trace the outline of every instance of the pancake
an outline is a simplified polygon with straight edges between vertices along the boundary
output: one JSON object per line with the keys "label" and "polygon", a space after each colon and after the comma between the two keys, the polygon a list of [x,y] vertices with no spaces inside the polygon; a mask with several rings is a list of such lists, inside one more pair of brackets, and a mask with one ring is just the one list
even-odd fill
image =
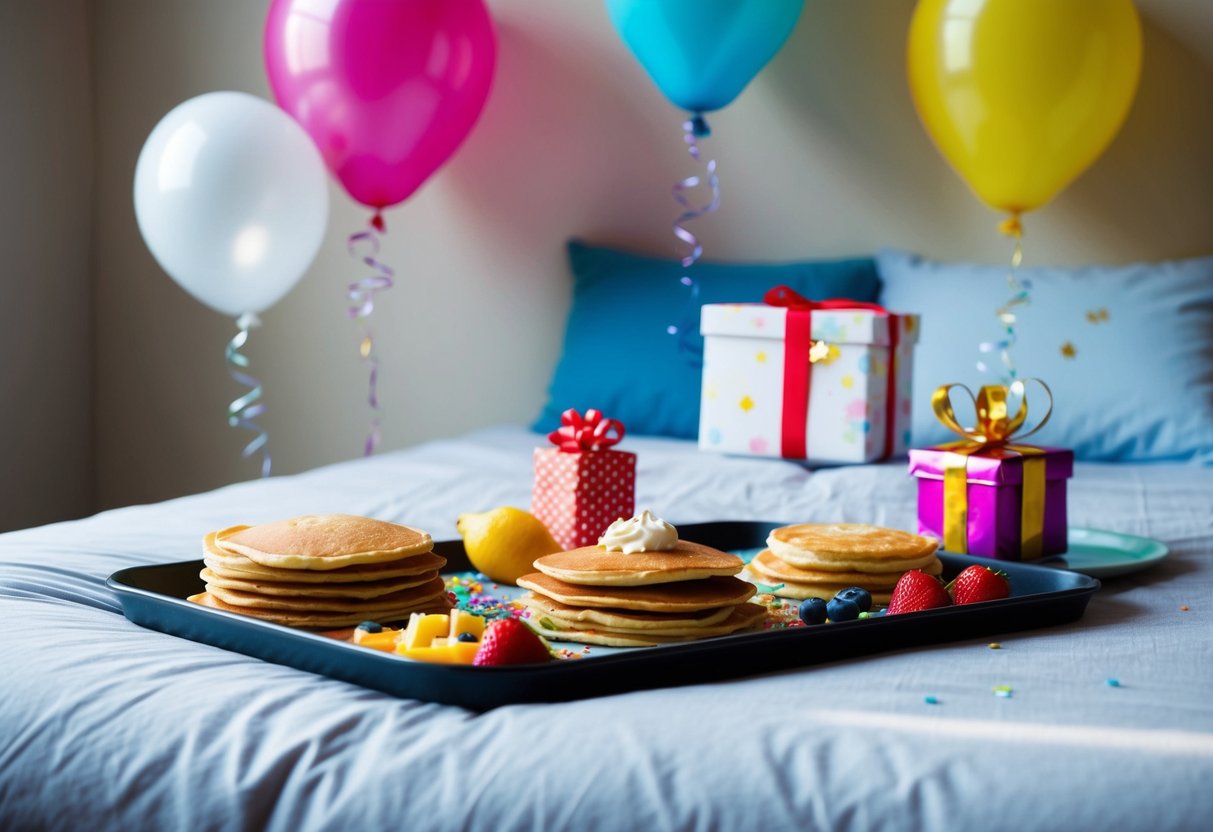
{"label": "pancake", "polygon": [[241,555],[263,566],[285,569],[326,571],[358,564],[398,561],[410,556],[432,551],[432,540],[429,533],[403,525],[352,515],[306,515],[254,526],[233,527],[216,533],[215,545],[229,552]]}
{"label": "pancake", "polygon": [[446,613],[450,608],[450,603],[445,594],[424,603],[412,605],[396,610],[380,611],[371,616],[365,614],[335,611],[301,611],[275,610],[230,606],[207,592],[203,592],[186,599],[202,606],[251,617],[286,626],[315,629],[328,629],[354,626],[370,618],[382,624],[387,624],[406,621],[413,612]]}
{"label": "pancake", "polygon": [[225,589],[267,596],[281,596],[301,598],[345,598],[368,599],[375,598],[427,583],[438,573],[434,570],[418,575],[376,581],[346,582],[333,584],[269,581],[258,578],[246,579],[218,574],[208,567],[200,571],[200,576],[206,583],[208,590],[213,586]]}
{"label": "pancake", "polygon": [[[777,557],[768,549],[759,553],[750,561],[749,571],[771,582],[791,582],[803,584],[821,584],[851,586],[859,586],[869,589],[892,589],[905,571],[895,571],[875,573],[855,572],[838,572],[804,569],[788,564]],[[942,572],[942,563],[933,555],[931,561],[920,569],[928,574],[937,575]]]}
{"label": "pancake", "polygon": [[207,584],[207,593],[231,607],[292,611],[361,612],[368,618],[373,618],[381,611],[400,609],[424,603],[445,594],[445,582],[435,573],[427,583],[374,598],[332,598],[265,596]]}
{"label": "pancake", "polygon": [[569,629],[555,629],[539,626],[534,618],[529,619],[541,635],[554,640],[593,644],[616,647],[640,647],[688,641],[730,634],[759,626],[766,619],[767,609],[757,604],[745,603],[734,607],[730,617],[720,624],[701,628],[689,635],[661,635],[632,631],[619,631],[599,628]]}
{"label": "pancake", "polygon": [[[809,598],[820,598],[829,602],[840,590],[858,585],[853,583],[828,584],[820,583],[800,583],[789,581],[782,581],[782,586],[770,593],[779,597],[801,600]],[[891,599],[892,588],[874,589],[866,587],[871,595],[874,604],[887,605]],[[750,565],[744,573],[749,579],[765,585],[771,584],[772,579],[754,571]]]}
{"label": "pancake", "polygon": [[622,587],[644,586],[673,582],[684,582],[716,576],[732,576],[737,574],[744,564],[740,558],[707,546],[680,540],[672,550],[634,553],[608,552],[600,546],[584,547],[539,557],[533,566],[544,574],[571,584]]}
{"label": "pancake", "polygon": [[531,573],[518,579],[517,584],[537,594],[571,606],[664,612],[690,612],[743,603],[757,591],[753,585],[734,577],[711,577],[698,580],[660,584],[651,586],[620,587],[580,586],[562,581],[542,573]]}
{"label": "pancake", "polygon": [[767,545],[776,557],[793,566],[813,570],[864,572],[893,572],[919,568],[929,562],[938,547],[938,540],[898,530],[865,524],[840,523],[836,524],[800,524],[774,529],[767,538]]}
{"label": "pancake", "polygon": [[664,629],[674,627],[689,629],[720,624],[730,616],[734,607],[728,606],[692,612],[678,613],[643,612],[604,608],[584,608],[567,605],[531,592],[521,600],[521,604],[537,617],[550,617],[573,628],[605,628],[623,630],[632,630],[661,634]]}
{"label": "pancake", "polygon": [[[417,575],[441,569],[446,565],[446,559],[431,552],[416,554],[400,560],[375,563],[360,564],[322,571],[287,569],[263,566],[241,555],[226,551],[215,543],[216,531],[205,535],[203,547],[205,565],[216,574],[242,580],[261,580],[319,583],[358,582]],[[233,527],[242,530],[248,527]]]}

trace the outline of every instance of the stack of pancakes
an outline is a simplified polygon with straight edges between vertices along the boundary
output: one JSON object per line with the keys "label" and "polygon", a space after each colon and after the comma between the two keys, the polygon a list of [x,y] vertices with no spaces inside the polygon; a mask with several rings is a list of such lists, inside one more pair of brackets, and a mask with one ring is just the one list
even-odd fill
{"label": "stack of pancakes", "polygon": [[935,554],[938,544],[936,540],[903,531],[865,524],[842,523],[838,524],[801,524],[777,528],[768,535],[767,548],[754,557],[746,567],[747,577],[763,584],[783,584],[772,593],[793,599],[821,598],[829,601],[840,590],[851,587],[862,587],[871,593],[874,603],[887,604],[899,579],[906,571],[917,569],[932,575],[939,575],[943,567]]}
{"label": "stack of pancakes", "polygon": [[439,572],[447,560],[433,553],[430,534],[407,526],[351,515],[308,515],[256,526],[236,526],[204,536],[204,568],[200,573],[207,590],[188,599],[206,606],[290,626],[324,628],[351,626],[368,619],[386,623],[407,619],[412,612],[445,612],[451,608]]}
{"label": "stack of pancakes", "polygon": [[670,550],[623,554],[597,545],[544,556],[533,562],[538,571],[519,578],[518,585],[531,591],[521,601],[544,635],[553,639],[621,647],[644,646],[724,635],[755,626],[765,618],[765,608],[746,602],[756,591],[753,586],[735,577],[744,566],[740,558],[715,549],[681,540]]}

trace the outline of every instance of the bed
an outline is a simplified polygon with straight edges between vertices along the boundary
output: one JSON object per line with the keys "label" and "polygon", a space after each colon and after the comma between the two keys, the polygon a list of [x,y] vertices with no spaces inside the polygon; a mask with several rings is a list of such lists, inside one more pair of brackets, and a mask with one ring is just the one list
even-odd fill
{"label": "bed", "polygon": [[[1070,524],[1158,538],[1171,554],[1148,570],[1107,580],[1077,623],[1004,634],[996,651],[985,637],[881,653],[786,672],[551,704],[506,706],[482,713],[404,699],[135,626],[124,617],[105,577],[125,567],[197,559],[206,530],[312,512],[349,512],[418,525],[440,540],[453,538],[457,513],[529,501],[531,451],[543,438],[522,427],[501,426],[380,456],[0,536],[0,829],[690,829],[1199,829],[1213,812],[1213,625],[1213,468],[1189,463],[1078,464],[1070,488]],[[678,523],[725,519],[866,521],[913,529],[916,487],[902,461],[814,470],[793,462],[716,456],[698,451],[692,441],[628,436],[624,446],[638,454],[638,501]]]}

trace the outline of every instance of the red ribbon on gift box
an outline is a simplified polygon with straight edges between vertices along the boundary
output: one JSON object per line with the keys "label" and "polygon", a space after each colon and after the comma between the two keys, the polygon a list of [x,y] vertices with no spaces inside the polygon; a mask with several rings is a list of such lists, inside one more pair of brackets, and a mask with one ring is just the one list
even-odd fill
{"label": "red ribbon on gift box", "polygon": [[896,399],[896,358],[900,332],[899,317],[878,304],[841,298],[814,301],[804,297],[788,286],[782,285],[771,288],[764,296],[764,303],[771,306],[786,308],[785,352],[783,389],[784,393],[781,420],[781,455],[786,458],[807,458],[807,426],[811,384],[811,370],[810,351],[813,344],[811,337],[813,310],[833,311],[868,310],[889,318],[889,347],[890,355],[887,379],[884,460],[891,455],[894,444],[894,430]]}
{"label": "red ribbon on gift box", "polygon": [[624,425],[618,420],[605,418],[601,412],[595,409],[588,409],[583,416],[574,409],[570,408],[561,414],[562,426],[548,435],[549,441],[558,446],[560,452],[571,453],[590,452],[604,450],[621,441],[625,432]]}

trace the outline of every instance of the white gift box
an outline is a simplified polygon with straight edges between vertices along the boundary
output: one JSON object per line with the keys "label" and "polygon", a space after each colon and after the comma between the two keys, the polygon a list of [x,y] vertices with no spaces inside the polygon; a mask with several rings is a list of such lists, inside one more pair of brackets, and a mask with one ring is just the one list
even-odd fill
{"label": "white gift box", "polygon": [[904,454],[909,444],[913,347],[919,332],[919,316],[890,314],[870,309],[817,309],[756,304],[711,304],[702,306],[701,331],[705,338],[699,438],[700,449],[728,453],[800,459],[826,463],[860,463]]}

